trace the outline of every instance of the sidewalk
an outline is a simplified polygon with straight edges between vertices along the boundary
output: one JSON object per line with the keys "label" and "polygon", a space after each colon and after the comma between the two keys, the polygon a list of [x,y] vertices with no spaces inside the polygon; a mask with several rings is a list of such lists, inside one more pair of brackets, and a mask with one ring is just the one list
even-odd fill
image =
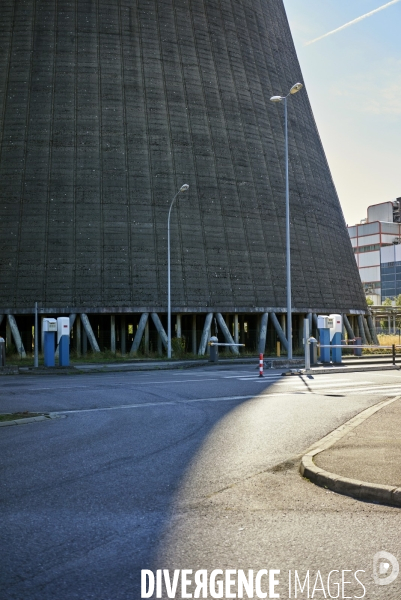
{"label": "sidewalk", "polygon": [[395,399],[386,400],[368,409],[315,444],[301,460],[301,474],[318,485],[361,500],[401,507],[401,395]]}

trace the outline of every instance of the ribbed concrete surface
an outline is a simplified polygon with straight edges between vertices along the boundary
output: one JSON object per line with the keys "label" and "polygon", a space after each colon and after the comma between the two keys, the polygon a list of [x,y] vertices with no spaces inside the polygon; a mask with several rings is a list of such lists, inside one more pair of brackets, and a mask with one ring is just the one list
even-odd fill
{"label": "ribbed concrete surface", "polygon": [[[187,182],[191,190],[182,197],[172,213],[172,310],[247,311],[285,307],[285,256],[283,107],[270,103],[272,94],[286,94],[293,83],[302,79],[282,1],[274,0],[136,0],[2,0],[0,7],[0,110],[1,126],[0,189],[0,308],[29,308],[37,300],[45,307],[112,307],[166,311],[166,235],[168,206],[178,187]],[[366,307],[347,231],[305,90],[289,99],[290,178],[291,182],[293,295],[294,308],[345,312]]]}

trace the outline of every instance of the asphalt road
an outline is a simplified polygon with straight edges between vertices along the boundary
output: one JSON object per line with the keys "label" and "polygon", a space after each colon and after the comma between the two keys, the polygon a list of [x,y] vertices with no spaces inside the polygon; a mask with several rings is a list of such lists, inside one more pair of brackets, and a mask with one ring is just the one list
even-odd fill
{"label": "asphalt road", "polygon": [[[0,600],[140,600],[140,569],[207,569],[280,570],[276,592],[288,599],[288,572],[296,570],[303,580],[310,570],[311,590],[319,570],[324,589],[315,589],[313,598],[336,597],[336,588],[327,586],[328,573],[350,581],[338,589],[340,597],[401,598],[401,576],[390,586],[375,585],[372,576],[373,555],[383,549],[401,558],[400,509],[364,503],[317,488],[297,474],[299,456],[313,443],[370,405],[401,393],[401,377],[396,371],[355,374],[320,375],[313,378],[281,377],[280,372],[268,371],[262,380],[252,366],[212,367],[191,370],[37,377],[2,377],[0,381],[0,412],[33,411],[57,412],[59,417],[44,422],[0,428],[1,477],[0,481],[1,525]],[[308,598],[306,587],[296,597]],[[358,569],[360,582],[353,575]]]}

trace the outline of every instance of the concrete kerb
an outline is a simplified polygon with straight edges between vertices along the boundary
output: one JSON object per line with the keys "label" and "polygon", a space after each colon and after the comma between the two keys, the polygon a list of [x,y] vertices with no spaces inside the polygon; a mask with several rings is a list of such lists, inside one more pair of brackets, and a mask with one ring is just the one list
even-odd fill
{"label": "concrete kerb", "polygon": [[381,366],[365,366],[357,367],[359,366],[343,367],[328,367],[330,368],[319,367],[308,369],[292,369],[289,371],[281,373],[284,376],[315,375],[324,374],[343,373],[366,372],[389,370],[400,370],[401,367],[397,365],[383,365]]}
{"label": "concrete kerb", "polygon": [[317,485],[329,489],[334,492],[353,497],[359,500],[389,505],[397,507],[401,507],[401,488],[394,486],[381,485],[348,478],[335,474],[329,472],[316,466],[313,460],[314,456],[329,448],[367,419],[380,410],[398,400],[401,399],[401,395],[395,397],[381,402],[374,406],[368,408],[311,446],[303,456],[301,460],[300,469],[301,475]]}
{"label": "concrete kerb", "polygon": [[[208,367],[212,368],[217,366],[232,365],[244,365],[255,364],[255,369],[259,368],[259,357],[251,357],[249,358],[243,358],[221,359],[217,364],[209,362],[209,359],[199,360],[157,361],[141,361],[129,363],[100,363],[77,365],[71,365],[68,367],[41,367],[36,368],[32,367],[12,367],[11,371],[2,373],[0,368],[0,375],[4,374],[35,375],[77,375],[81,374],[132,371],[140,371],[161,370],[188,369],[202,367]],[[274,359],[268,359],[270,368],[277,369],[295,367],[302,364],[302,359],[296,359],[292,360]]]}

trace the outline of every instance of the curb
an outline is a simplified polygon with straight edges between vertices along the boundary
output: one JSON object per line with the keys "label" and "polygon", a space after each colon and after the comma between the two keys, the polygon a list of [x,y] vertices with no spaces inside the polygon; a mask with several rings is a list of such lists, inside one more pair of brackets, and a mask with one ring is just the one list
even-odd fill
{"label": "curb", "polygon": [[312,375],[327,374],[340,373],[344,373],[381,371],[386,370],[400,370],[400,367],[396,365],[384,365],[382,366],[374,366],[354,367],[344,368],[346,367],[319,368],[307,370],[303,369],[298,370],[294,372],[291,371],[282,373],[282,375],[287,376]]}
{"label": "curb", "polygon": [[0,427],[5,427],[10,426],[27,424],[42,421],[47,421],[53,419],[60,418],[64,418],[64,415],[59,415],[54,413],[50,413],[47,415],[42,415],[34,417],[30,417],[19,419],[8,421],[0,422]]}
{"label": "curb", "polygon": [[[169,362],[158,362],[154,363],[150,362],[126,364],[110,363],[102,363],[90,365],[71,365],[68,367],[13,367],[7,367],[13,371],[2,372],[0,367],[0,375],[33,375],[37,376],[44,375],[77,375],[95,373],[105,373],[145,371],[160,370],[169,370],[188,369],[200,367],[210,367],[230,365],[250,365],[255,364],[255,370],[259,364],[257,357],[243,359],[222,359],[217,363],[213,363],[206,359],[202,360]],[[273,369],[278,369],[296,367],[303,363],[297,359],[289,362],[284,359],[275,360],[266,358],[265,360],[271,362]]]}
{"label": "curb", "polygon": [[400,394],[394,398],[383,401],[376,405],[365,410],[311,446],[301,459],[300,470],[301,475],[317,485],[331,490],[337,493],[349,496],[354,498],[360,500],[393,506],[397,507],[401,507],[401,488],[394,486],[381,485],[348,478],[326,471],[316,466],[313,460],[314,456],[329,448],[368,418],[386,406],[400,399]]}

